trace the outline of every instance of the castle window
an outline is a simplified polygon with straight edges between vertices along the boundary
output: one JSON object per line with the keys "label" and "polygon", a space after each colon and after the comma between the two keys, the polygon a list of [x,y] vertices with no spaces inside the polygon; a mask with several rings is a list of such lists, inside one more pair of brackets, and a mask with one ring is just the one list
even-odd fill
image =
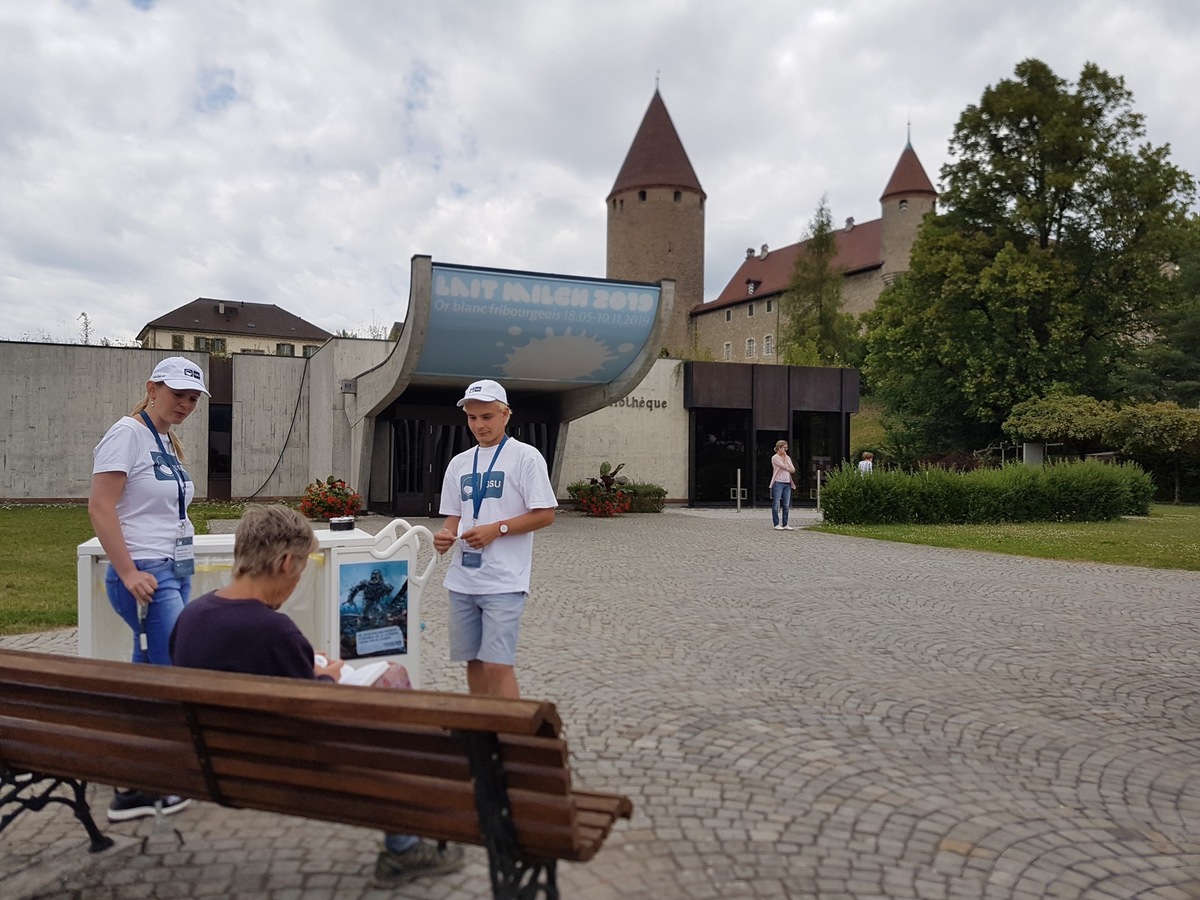
{"label": "castle window", "polygon": [[748,359],[754,357],[756,348],[756,343],[754,338],[748,338],[746,341],[746,348],[745,355]]}
{"label": "castle window", "polygon": [[732,357],[732,342],[725,342],[723,346],[723,357],[725,361],[731,361]]}
{"label": "castle window", "polygon": [[732,318],[732,309],[725,309],[725,322],[731,322]]}
{"label": "castle window", "polygon": [[773,335],[769,334],[764,337],[763,348],[763,356],[768,357],[773,356]]}
{"label": "castle window", "polygon": [[647,197],[646,191],[640,190],[638,193],[638,197],[639,201],[646,201]]}
{"label": "castle window", "polygon": [[747,305],[747,317],[754,317],[754,304],[752,303]]}
{"label": "castle window", "polygon": [[900,211],[905,211],[908,207],[908,201],[905,199],[901,199],[899,202],[899,207]]}
{"label": "castle window", "polygon": [[766,302],[766,312],[771,314],[772,310],[773,301],[769,298]]}
{"label": "castle window", "polygon": [[674,202],[680,202],[682,198],[682,193],[679,191],[674,191]]}

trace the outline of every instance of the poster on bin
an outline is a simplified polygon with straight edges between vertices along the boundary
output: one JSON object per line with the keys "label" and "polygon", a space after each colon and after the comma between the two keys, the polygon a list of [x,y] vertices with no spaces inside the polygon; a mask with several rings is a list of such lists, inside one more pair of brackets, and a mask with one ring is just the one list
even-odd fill
{"label": "poster on bin", "polygon": [[353,555],[340,556],[338,563],[339,657],[348,660],[376,657],[407,655],[409,650],[409,564],[407,560],[378,560],[365,553],[365,561],[356,561]]}

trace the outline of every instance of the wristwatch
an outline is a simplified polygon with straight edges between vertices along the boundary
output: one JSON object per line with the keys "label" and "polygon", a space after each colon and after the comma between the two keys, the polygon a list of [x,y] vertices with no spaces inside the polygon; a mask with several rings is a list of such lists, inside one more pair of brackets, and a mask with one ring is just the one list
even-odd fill
{"label": "wristwatch", "polygon": [[499,531],[500,535],[506,535],[509,531],[509,527],[507,523],[501,522],[499,525]]}

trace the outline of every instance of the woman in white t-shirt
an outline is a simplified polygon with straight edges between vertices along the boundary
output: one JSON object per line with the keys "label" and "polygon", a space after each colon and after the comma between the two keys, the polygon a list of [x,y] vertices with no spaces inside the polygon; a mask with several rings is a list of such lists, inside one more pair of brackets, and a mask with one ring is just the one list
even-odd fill
{"label": "woman in white t-shirt", "polygon": [[[168,641],[175,622],[189,598],[194,561],[192,539],[195,531],[185,512],[194,495],[194,485],[183,465],[183,451],[170,426],[182,424],[196,408],[202,394],[208,395],[200,366],[179,356],[160,361],[146,384],[146,394],[129,415],[114,423],[96,447],[88,509],[90,520],[110,563],[105,577],[109,603],[133,631],[133,662],[170,665]],[[182,810],[190,801],[173,795],[163,797],[142,792],[117,790],[107,813],[111,822]]]}
{"label": "woman in white t-shirt", "polygon": [[113,425],[96,447],[88,515],[110,563],[106,578],[107,593],[114,609],[133,630],[133,661],[170,665],[167,641],[176,619],[190,594],[190,576],[195,566],[191,542],[194,531],[185,511],[194,494],[194,485],[183,465],[183,451],[170,426],[181,424],[194,411],[202,394],[208,394],[200,367],[187,359],[173,356],[158,363],[146,385],[146,395],[130,414]]}

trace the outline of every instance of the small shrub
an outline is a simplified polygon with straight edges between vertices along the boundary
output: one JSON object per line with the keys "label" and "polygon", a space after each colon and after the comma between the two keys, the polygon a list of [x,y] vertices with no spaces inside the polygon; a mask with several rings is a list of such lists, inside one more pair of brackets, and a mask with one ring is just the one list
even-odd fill
{"label": "small shrub", "polygon": [[361,505],[361,496],[346,485],[344,481],[331,475],[324,482],[318,481],[308,485],[300,504],[300,512],[310,519],[328,519],[340,516],[355,515]]}
{"label": "small shrub", "polygon": [[607,460],[601,464],[598,477],[574,482],[567,486],[566,491],[577,507],[589,515],[606,516],[617,515],[626,512],[662,512],[665,504],[666,489],[659,485],[650,483],[632,482],[617,473],[624,467],[623,463],[613,467]]}

